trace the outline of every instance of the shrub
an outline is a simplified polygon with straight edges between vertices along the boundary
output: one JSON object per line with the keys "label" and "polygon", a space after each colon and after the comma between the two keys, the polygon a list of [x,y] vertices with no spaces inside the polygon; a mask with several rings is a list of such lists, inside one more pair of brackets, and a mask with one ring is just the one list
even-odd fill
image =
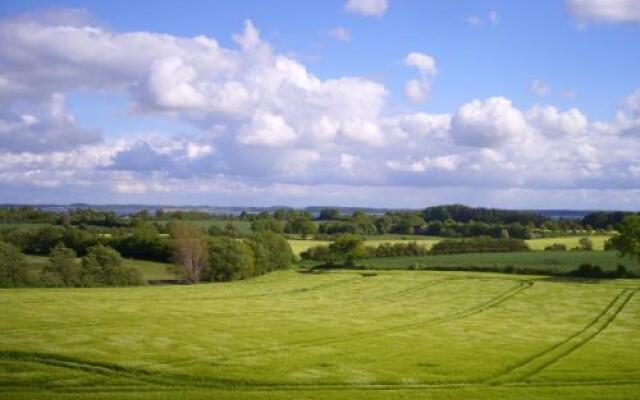
{"label": "shrub", "polygon": [[579,249],[583,251],[592,251],[594,248],[593,241],[586,237],[584,237],[579,240]]}
{"label": "shrub", "polygon": [[434,255],[443,254],[475,253],[490,252],[513,252],[528,251],[529,247],[523,240],[507,238],[496,239],[488,237],[476,237],[478,238],[460,239],[446,239],[434,244],[429,253]]}
{"label": "shrub", "polygon": [[42,284],[47,287],[66,286],[76,286],[80,285],[80,267],[76,261],[76,252],[59,243],[50,253],[49,258],[49,263],[43,267],[40,278]]}
{"label": "shrub", "polygon": [[241,240],[237,240],[226,237],[217,237],[209,244],[209,263],[204,271],[204,280],[215,281],[229,281],[248,278],[256,275],[255,260],[255,256],[251,247]]}
{"label": "shrub", "polygon": [[122,257],[116,250],[107,246],[97,245],[90,248],[87,254],[82,260],[80,272],[80,282],[82,286],[92,287],[103,286],[117,286],[138,285],[144,283],[140,271],[134,268],[128,268],[123,265]]}
{"label": "shrub", "polygon": [[554,243],[544,248],[545,251],[567,251],[567,247],[566,244],[560,243]]}

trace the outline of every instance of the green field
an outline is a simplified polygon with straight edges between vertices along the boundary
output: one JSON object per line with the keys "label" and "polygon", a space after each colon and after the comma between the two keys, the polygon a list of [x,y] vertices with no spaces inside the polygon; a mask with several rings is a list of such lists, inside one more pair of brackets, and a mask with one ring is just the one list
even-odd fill
{"label": "green field", "polygon": [[492,267],[505,267],[510,266],[535,269],[542,272],[546,271],[550,273],[565,273],[576,269],[579,265],[587,263],[600,266],[604,270],[615,270],[619,264],[624,265],[627,269],[636,273],[640,273],[640,266],[635,259],[619,257],[616,252],[610,251],[531,251],[529,252],[501,253],[480,253],[445,255],[418,257],[398,257],[380,258],[359,260],[357,264],[368,268],[379,269],[407,269],[412,265],[421,268],[442,268],[475,267],[483,268]]}
{"label": "green field", "polygon": [[604,244],[610,237],[610,235],[586,235],[584,236],[567,236],[532,239],[526,241],[532,250],[542,250],[546,247],[556,243],[566,245],[568,249],[574,248],[579,246],[579,240],[583,237],[587,237],[593,242],[595,250],[604,250]]}
{"label": "green field", "polygon": [[[386,235],[384,236],[376,236],[368,237],[365,242],[366,245],[376,247],[382,243],[405,243],[415,241],[429,248],[434,244],[442,240],[442,238],[425,236],[409,235]],[[525,240],[532,250],[542,250],[546,247],[552,244],[557,243],[565,244],[568,249],[578,247],[581,236],[563,236],[559,237]],[[311,247],[319,245],[327,245],[332,242],[324,240],[314,240],[288,239],[290,245],[295,254],[299,254]],[[605,241],[611,236],[605,235],[592,235],[588,236],[593,242],[595,250],[603,250]]]}
{"label": "green field", "polygon": [[637,281],[619,280],[588,284],[537,277],[456,272],[386,271],[375,273],[344,271],[309,274],[284,271],[247,281],[187,286],[157,286],[99,289],[14,289],[0,290],[0,398],[83,398],[172,399],[177,398],[288,399],[637,399],[640,392],[640,299]]}

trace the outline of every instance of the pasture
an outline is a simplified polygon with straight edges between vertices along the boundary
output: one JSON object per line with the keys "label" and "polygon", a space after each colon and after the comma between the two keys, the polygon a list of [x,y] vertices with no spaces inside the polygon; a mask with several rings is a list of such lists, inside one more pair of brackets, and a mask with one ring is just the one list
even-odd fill
{"label": "pasture", "polygon": [[34,399],[95,398],[158,399],[173,398],[276,399],[521,399],[529,398],[634,399],[640,391],[640,301],[638,281],[624,280],[593,282],[493,274],[411,271],[333,271],[317,274],[282,271],[247,281],[198,285],[92,289],[14,289],[0,290],[0,398]]}
{"label": "pasture", "polygon": [[[414,241],[429,248],[443,238],[436,237],[413,235],[385,235],[383,236],[374,236],[366,237],[365,245],[376,247],[382,243],[405,243]],[[579,247],[579,239],[586,236],[561,236],[557,237],[530,239],[525,241],[532,250],[544,250],[544,248],[555,243],[565,244],[568,249]],[[311,247],[321,245],[328,245],[332,241],[324,240],[287,239],[293,251],[297,255]],[[610,235],[587,235],[593,241],[594,249],[599,251],[604,250],[604,243],[609,239]]]}

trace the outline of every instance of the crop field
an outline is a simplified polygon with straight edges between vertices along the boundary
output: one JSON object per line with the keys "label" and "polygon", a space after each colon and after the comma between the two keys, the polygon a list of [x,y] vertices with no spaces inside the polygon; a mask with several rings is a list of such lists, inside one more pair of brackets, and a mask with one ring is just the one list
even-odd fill
{"label": "crop field", "polygon": [[[368,237],[365,242],[366,245],[376,247],[382,243],[405,243],[414,241],[429,248],[434,244],[442,240],[442,238],[425,236],[411,235],[386,235],[384,236],[378,236]],[[562,236],[558,237],[525,240],[532,250],[544,250],[544,248],[555,243],[564,244],[570,249],[578,247],[581,236]],[[330,244],[332,242],[325,240],[316,240],[288,239],[290,245],[294,253],[299,255],[302,252],[313,246]],[[607,235],[590,235],[589,237],[592,241],[594,245],[594,250],[600,251],[604,249],[604,243],[611,237]]]}
{"label": "crop field", "polygon": [[579,246],[579,240],[583,237],[588,237],[593,242],[594,250],[604,250],[604,244],[610,237],[610,235],[586,235],[582,236],[570,236],[552,237],[526,240],[527,243],[532,250],[542,250],[546,247],[556,243],[566,245],[568,249],[571,249]]}
{"label": "crop field", "polygon": [[418,257],[395,257],[358,260],[358,265],[374,269],[407,269],[413,266],[419,268],[453,268],[474,267],[478,268],[515,266],[515,267],[535,269],[541,271],[565,273],[576,269],[580,265],[586,263],[599,266],[604,270],[614,271],[618,265],[623,265],[630,271],[640,274],[640,266],[637,259],[619,257],[615,251],[531,251],[529,252],[499,253],[481,253],[442,255]]}
{"label": "crop field", "polygon": [[640,391],[640,301],[638,281],[618,280],[593,283],[526,276],[449,272],[404,271],[299,273],[284,271],[245,281],[201,285],[95,289],[9,289],[0,291],[0,398],[14,399],[115,398],[139,399],[192,398],[240,399],[560,399],[635,399]]}

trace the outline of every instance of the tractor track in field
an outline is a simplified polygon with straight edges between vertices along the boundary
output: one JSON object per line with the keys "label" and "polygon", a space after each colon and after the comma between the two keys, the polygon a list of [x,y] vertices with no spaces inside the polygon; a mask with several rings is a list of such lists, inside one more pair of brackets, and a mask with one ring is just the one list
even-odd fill
{"label": "tractor track in field", "polygon": [[[497,385],[471,381],[447,382],[448,381],[417,383],[392,383],[386,382],[363,384],[345,383],[335,382],[300,384],[284,382],[266,382],[223,379],[184,374],[156,372],[139,368],[127,367],[118,364],[83,360],[78,358],[44,353],[5,351],[0,351],[0,361],[8,361],[43,364],[47,366],[70,369],[104,377],[120,379],[120,382],[101,382],[95,379],[90,380],[91,385],[75,386],[69,383],[63,384],[47,380],[22,384],[0,384],[0,393],[7,393],[11,390],[24,392],[43,390],[59,393],[80,393],[155,392],[185,390],[210,389],[248,391],[294,391],[317,390],[400,390],[415,389],[419,390],[469,388],[491,388]],[[500,386],[513,387],[547,387],[640,385],[640,380],[577,380],[575,381],[551,381],[506,383]],[[61,381],[67,381],[63,377]]]}
{"label": "tractor track in field", "polygon": [[501,304],[522,291],[527,289],[533,286],[533,282],[527,281],[520,281],[516,288],[511,288],[478,305],[446,315],[412,323],[397,326],[366,331],[338,337],[302,341],[279,345],[250,349],[243,351],[237,352],[228,356],[215,359],[215,363],[220,363],[241,357],[246,357],[268,353],[287,351],[292,347],[305,347],[340,343],[362,338],[385,334],[405,331],[415,329],[435,323],[441,323],[460,319],[480,313],[497,306]]}
{"label": "tractor track in field", "polygon": [[506,369],[490,378],[485,380],[485,383],[492,384],[502,384],[526,381],[540,372],[576,351],[588,343],[595,338],[611,324],[624,308],[638,290],[623,289],[592,321],[583,328],[565,339],[533,355]]}

